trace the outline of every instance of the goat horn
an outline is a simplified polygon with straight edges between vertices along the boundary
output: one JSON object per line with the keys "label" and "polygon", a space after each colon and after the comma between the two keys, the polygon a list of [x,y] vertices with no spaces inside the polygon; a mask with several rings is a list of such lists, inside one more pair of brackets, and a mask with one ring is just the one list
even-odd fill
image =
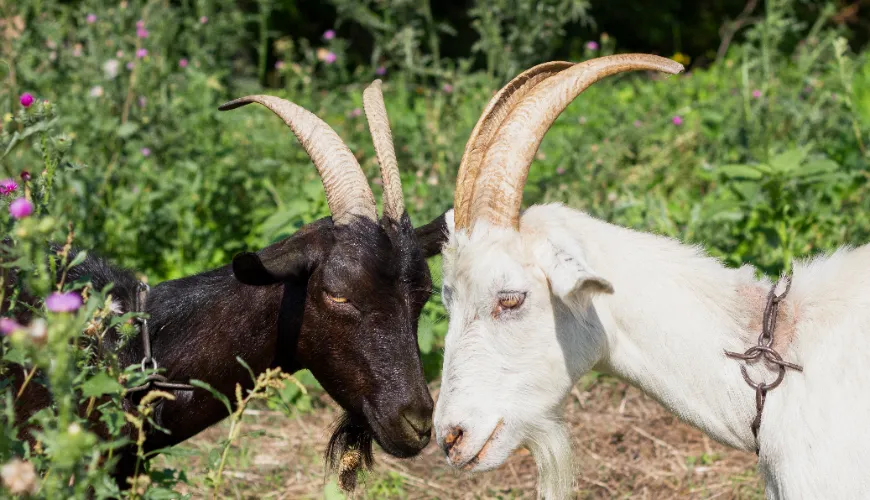
{"label": "goat horn", "polygon": [[499,128],[514,106],[541,82],[557,73],[575,65],[569,62],[554,61],[538,65],[518,75],[493,96],[476,124],[466,145],[459,169],[454,198],[455,227],[459,229],[469,226],[469,206],[473,196],[474,184],[479,174],[481,164],[487,149]]}
{"label": "goat horn", "polygon": [[311,112],[287,100],[267,95],[251,95],[234,100],[220,106],[219,110],[224,111],[231,110],[255,102],[263,105],[280,117],[290,128],[312,160],[320,175],[324,186],[327,202],[335,224],[342,225],[350,222],[356,217],[364,217],[376,222],[377,218],[375,201],[371,189],[359,164],[350,150],[331,127]]}
{"label": "goat horn", "polygon": [[614,74],[637,70],[656,70],[673,74],[681,72],[684,68],[680,63],[662,57],[644,54],[625,54],[601,57],[577,64],[538,84],[510,112],[496,132],[485,153],[480,173],[475,182],[470,214],[472,223],[482,218],[497,226],[518,228],[523,189],[526,181],[531,163],[545,134],[556,119],[581,92],[597,81]]}
{"label": "goat horn", "polygon": [[396,221],[400,220],[405,210],[399,169],[393,143],[390,126],[381,88],[382,82],[378,79],[365,89],[363,96],[363,104],[383,180],[383,208],[384,216]]}

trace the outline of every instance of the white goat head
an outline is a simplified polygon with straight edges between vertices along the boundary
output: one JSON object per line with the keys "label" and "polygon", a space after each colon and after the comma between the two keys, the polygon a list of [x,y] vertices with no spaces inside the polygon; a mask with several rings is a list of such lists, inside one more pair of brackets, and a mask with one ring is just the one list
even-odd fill
{"label": "white goat head", "polygon": [[606,76],[630,70],[655,70],[678,74],[683,68],[679,63],[656,56],[634,54],[604,57],[580,63],[554,62],[538,65],[515,78],[493,97],[473,131],[462,160],[456,186],[454,223],[447,222],[451,237],[443,250],[443,300],[451,318],[446,340],[442,386],[435,413],[436,437],[452,465],[473,472],[498,467],[518,446],[526,446],[534,453],[540,473],[539,494],[550,499],[568,497],[572,481],[571,452],[561,417],[561,403],[577,377],[594,366],[603,353],[605,338],[599,321],[589,303],[594,294],[613,293],[612,285],[587,264],[582,247],[564,236],[567,211],[546,207],[533,207],[520,218],[521,197],[530,164],[546,131],[570,102],[588,86]]}

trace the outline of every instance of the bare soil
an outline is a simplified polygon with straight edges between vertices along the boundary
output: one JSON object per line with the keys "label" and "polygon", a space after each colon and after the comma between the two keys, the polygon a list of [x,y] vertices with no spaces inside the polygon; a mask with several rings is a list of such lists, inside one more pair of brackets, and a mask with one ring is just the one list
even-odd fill
{"label": "bare soil", "polygon": [[[571,426],[575,459],[575,498],[627,498],[650,499],[689,498],[763,498],[763,486],[757,474],[755,455],[728,449],[678,420],[653,400],[624,383],[608,377],[597,377],[578,382],[566,406],[566,417]],[[337,406],[323,395],[316,410],[290,418],[277,411],[247,410],[242,437],[233,445],[223,478],[219,498],[330,499],[336,498],[335,478],[326,474],[322,458],[331,424],[339,415]],[[450,469],[438,447],[431,443],[417,458],[398,461],[377,449],[375,466],[350,498],[462,499],[535,499],[536,468],[528,451],[519,449],[500,469],[475,476]],[[178,452],[188,455],[156,459],[155,467],[164,464],[185,470],[191,484],[181,489],[195,498],[210,498],[214,495],[204,478],[210,455],[227,435],[228,425],[222,422],[184,444]]]}

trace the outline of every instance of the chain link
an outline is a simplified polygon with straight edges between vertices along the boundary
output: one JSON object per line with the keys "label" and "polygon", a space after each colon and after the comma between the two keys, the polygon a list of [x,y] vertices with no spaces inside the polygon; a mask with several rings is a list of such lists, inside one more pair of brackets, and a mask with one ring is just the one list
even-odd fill
{"label": "chain link", "polygon": [[[759,451],[758,440],[758,434],[767,393],[781,384],[787,368],[802,372],[802,367],[796,364],[784,361],[782,357],[773,347],[778,308],[779,303],[783,301],[790,290],[792,281],[790,277],[784,277],[786,288],[781,294],[777,295],[776,291],[782,280],[774,284],[768,295],[763,317],[762,331],[757,340],[757,345],[751,347],[743,353],[725,351],[725,355],[731,358],[747,361],[741,367],[742,376],[749,386],[755,390],[755,397],[757,414],[751,425],[751,429],[756,442],[756,455]],[[770,383],[753,381],[747,371],[746,366],[760,359],[775,366],[778,371],[776,379]]]}

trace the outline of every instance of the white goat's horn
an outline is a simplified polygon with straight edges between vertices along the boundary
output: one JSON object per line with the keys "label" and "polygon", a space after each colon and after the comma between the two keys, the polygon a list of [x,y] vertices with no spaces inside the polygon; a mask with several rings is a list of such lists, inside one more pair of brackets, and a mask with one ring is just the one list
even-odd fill
{"label": "white goat's horn", "polygon": [[454,198],[455,227],[459,229],[470,225],[469,210],[474,190],[474,184],[479,174],[481,162],[497,131],[514,106],[542,81],[568,68],[572,67],[574,63],[555,61],[538,65],[520,74],[498,91],[489,102],[473,130],[468,141],[459,167]]}
{"label": "white goat's horn", "polygon": [[364,108],[380,169],[383,182],[384,193],[383,194],[384,216],[396,221],[400,220],[405,209],[401,184],[401,180],[388,117],[381,88],[382,81],[378,79],[365,89],[363,96]]}
{"label": "white goat's horn", "polygon": [[637,70],[656,70],[673,74],[683,71],[684,67],[675,61],[658,56],[643,54],[626,54],[601,57],[576,64],[542,81],[527,91],[525,97],[508,111],[508,115],[498,127],[483,154],[483,160],[474,184],[469,215],[472,224],[481,217],[494,225],[518,228],[523,189],[526,181],[531,163],[545,134],[556,119],[581,92],[597,81],[614,74]]}
{"label": "white goat's horn", "polygon": [[359,164],[350,150],[331,127],[311,112],[293,103],[277,97],[265,95],[251,95],[231,101],[220,106],[219,110],[224,111],[231,110],[255,102],[263,105],[280,117],[290,128],[312,160],[320,175],[324,186],[327,202],[335,225],[342,225],[350,222],[356,217],[364,217],[373,221],[377,220],[376,206],[371,189]]}

